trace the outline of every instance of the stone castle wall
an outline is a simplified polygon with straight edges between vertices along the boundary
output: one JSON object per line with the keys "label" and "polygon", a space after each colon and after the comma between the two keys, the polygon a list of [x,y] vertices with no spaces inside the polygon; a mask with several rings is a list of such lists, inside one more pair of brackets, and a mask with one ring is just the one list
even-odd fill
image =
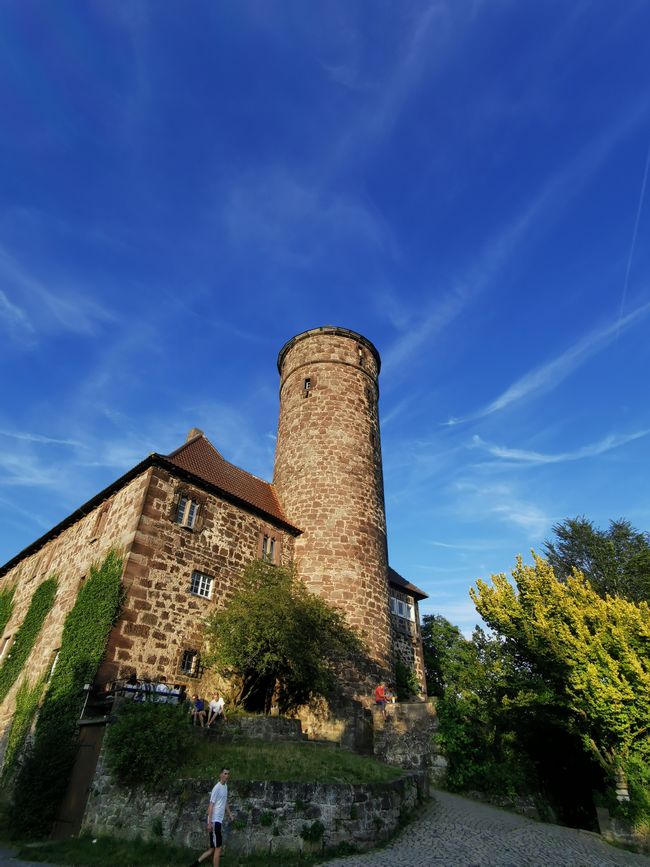
{"label": "stone castle wall", "polygon": [[[60,644],[64,622],[75,601],[81,583],[89,574],[91,565],[101,563],[111,548],[118,549],[128,567],[128,556],[134,539],[143,502],[149,482],[149,470],[130,482],[34,553],[24,558],[0,579],[1,586],[16,586],[12,616],[0,638],[0,648],[6,638],[14,636],[25,616],[36,588],[52,574],[58,577],[58,592],[53,608],[47,616],[25,667],[25,674],[32,683],[50,668]],[[0,734],[4,733],[15,709],[15,694],[23,678],[19,677],[0,708]]]}
{"label": "stone castle wall", "polygon": [[[184,683],[202,692],[202,680],[185,676],[179,671],[184,650],[202,651],[203,621],[212,611],[227,604],[246,565],[261,556],[261,537],[269,532],[275,537],[278,562],[288,564],[293,557],[294,537],[275,524],[171,475],[166,469],[154,467],[131,553],[128,573],[125,577],[126,594],[120,619],[109,638],[106,656],[99,675],[100,682],[126,677],[134,671],[141,677],[156,679],[164,675],[169,682]],[[199,503],[199,518],[195,529],[188,529],[175,522],[176,506],[180,492]],[[190,592],[191,577],[195,569],[213,578],[211,599],[207,599]]]}
{"label": "stone castle wall", "polygon": [[372,656],[387,671],[392,655],[388,602],[386,529],[378,409],[379,357],[368,340],[344,329],[326,327],[299,335],[287,344],[280,354],[280,412],[273,483],[287,518],[304,532],[296,541],[295,554],[298,572],[310,590],[343,610],[349,622],[359,629]]}

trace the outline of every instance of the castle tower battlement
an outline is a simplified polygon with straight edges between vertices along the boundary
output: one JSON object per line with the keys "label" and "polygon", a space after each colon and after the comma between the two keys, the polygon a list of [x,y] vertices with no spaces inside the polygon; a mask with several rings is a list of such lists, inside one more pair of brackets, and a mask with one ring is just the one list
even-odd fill
{"label": "castle tower battlement", "polygon": [[277,356],[280,375],[280,409],[273,484],[288,520],[304,531],[295,541],[295,560],[299,574],[309,589],[344,610],[348,621],[360,631],[371,655],[384,670],[390,665],[391,653],[386,526],[378,410],[380,357],[374,345],[362,335],[341,327],[326,326],[304,332],[288,341]]}

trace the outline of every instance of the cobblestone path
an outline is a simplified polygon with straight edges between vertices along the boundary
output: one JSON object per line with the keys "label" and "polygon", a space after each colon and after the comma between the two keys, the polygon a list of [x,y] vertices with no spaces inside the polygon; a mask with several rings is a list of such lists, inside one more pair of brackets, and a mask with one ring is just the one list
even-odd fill
{"label": "cobblestone path", "polygon": [[433,804],[420,819],[408,826],[398,839],[379,851],[327,861],[328,867],[455,867],[650,867],[650,858],[610,846],[597,835],[586,832],[534,821],[500,809],[441,791],[435,791]]}

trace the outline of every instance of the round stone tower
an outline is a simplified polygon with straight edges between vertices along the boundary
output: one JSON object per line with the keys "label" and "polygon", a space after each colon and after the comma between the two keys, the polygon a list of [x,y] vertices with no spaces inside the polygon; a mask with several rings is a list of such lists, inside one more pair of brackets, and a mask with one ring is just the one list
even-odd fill
{"label": "round stone tower", "polygon": [[327,326],[303,332],[287,342],[279,353],[280,391],[280,410],[273,483],[288,520],[303,531],[296,540],[295,557],[298,573],[311,591],[344,610],[348,621],[360,631],[369,654],[386,671],[391,660],[391,636],[388,597],[386,527],[378,413],[378,377],[381,358],[371,342],[359,334],[341,327]]}

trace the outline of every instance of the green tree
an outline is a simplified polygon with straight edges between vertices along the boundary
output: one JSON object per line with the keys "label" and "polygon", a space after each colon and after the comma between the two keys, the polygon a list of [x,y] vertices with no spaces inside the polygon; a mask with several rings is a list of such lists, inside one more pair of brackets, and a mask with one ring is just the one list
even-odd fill
{"label": "green tree", "polygon": [[575,572],[563,582],[557,580],[550,564],[534,554],[534,565],[524,565],[520,557],[513,572],[514,586],[503,574],[492,576],[492,587],[480,580],[470,593],[480,614],[491,627],[502,635],[518,657],[545,686],[548,705],[566,711],[567,725],[579,734],[584,745],[612,779],[621,779],[631,758],[635,756],[647,762],[650,758],[648,723],[650,716],[650,609],[646,603],[636,604],[620,597],[601,597],[581,573]]}
{"label": "green tree", "polygon": [[544,542],[544,553],[559,580],[565,581],[575,568],[581,571],[601,596],[610,595],[623,596],[634,601],[650,601],[650,534],[637,530],[625,519],[611,521],[607,531],[598,528],[583,516],[565,520],[552,527],[556,539]]}
{"label": "green tree", "polygon": [[275,697],[281,712],[290,711],[318,696],[327,696],[334,688],[338,666],[352,664],[362,649],[360,640],[347,624],[342,614],[319,597],[310,594],[292,570],[257,561],[245,570],[237,590],[225,608],[216,612],[208,619],[206,637],[209,650],[207,656],[208,664],[216,667],[239,686],[239,700],[248,708],[269,711]]}
{"label": "green tree", "polygon": [[424,615],[421,630],[427,688],[428,695],[442,697],[453,678],[458,651],[467,643],[459,628],[451,623],[441,615]]}

